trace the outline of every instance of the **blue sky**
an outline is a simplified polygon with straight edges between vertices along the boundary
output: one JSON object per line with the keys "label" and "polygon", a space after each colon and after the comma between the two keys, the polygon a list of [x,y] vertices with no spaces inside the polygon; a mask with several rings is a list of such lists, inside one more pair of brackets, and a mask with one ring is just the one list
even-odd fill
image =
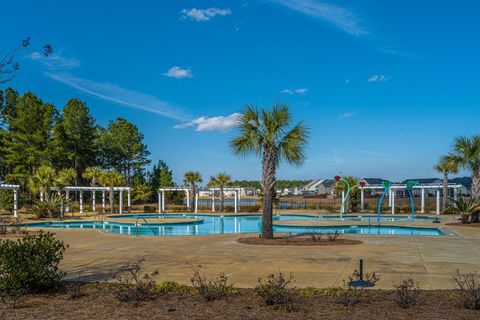
{"label": "blue sky", "polygon": [[[164,159],[173,169],[177,182],[186,170],[198,170],[206,177],[224,170],[237,179],[258,179],[261,165],[257,159],[238,160],[228,150],[228,142],[235,132],[230,129],[236,114],[247,102],[263,107],[278,102],[289,104],[297,120],[304,120],[311,130],[307,161],[300,169],[282,165],[279,171],[279,179],[306,179],[346,174],[364,177],[402,178],[436,176],[432,169],[437,158],[448,150],[454,136],[477,133],[480,114],[480,92],[478,85],[480,43],[478,39],[480,3],[469,0],[444,1],[302,0],[196,1],[171,0],[155,1],[31,1],[17,0],[3,4],[0,52],[6,52],[28,36],[32,37],[32,51],[21,55],[22,73],[10,84],[21,92],[34,91],[45,100],[61,108],[70,97],[78,97],[86,102],[99,123],[105,126],[111,118],[126,117],[143,131],[153,162]],[[56,54],[47,60],[35,53],[44,43],[52,43]]]}

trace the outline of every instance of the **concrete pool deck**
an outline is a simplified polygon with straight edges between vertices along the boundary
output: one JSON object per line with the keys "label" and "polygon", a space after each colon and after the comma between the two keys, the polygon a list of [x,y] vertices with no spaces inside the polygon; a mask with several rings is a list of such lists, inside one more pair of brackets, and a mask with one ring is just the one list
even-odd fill
{"label": "concrete pool deck", "polygon": [[[242,234],[199,236],[177,236],[141,237],[113,234],[105,231],[88,229],[50,229],[59,238],[70,246],[66,252],[62,267],[68,274],[67,278],[91,281],[99,281],[109,279],[122,265],[142,257],[146,259],[144,266],[146,273],[158,269],[162,280],[175,280],[188,285],[192,274],[191,265],[202,265],[206,275],[213,277],[224,271],[238,287],[251,287],[256,285],[258,278],[280,270],[285,273],[294,272],[297,287],[329,287],[341,284],[358,266],[358,259],[364,259],[366,272],[374,271],[382,275],[382,279],[378,284],[378,288],[392,288],[392,283],[410,276],[425,289],[444,289],[453,288],[452,274],[458,269],[462,272],[480,271],[480,228],[449,226],[427,222],[404,223],[396,222],[387,224],[425,227],[446,228],[453,231],[455,236],[434,237],[426,236],[406,236],[342,235],[342,238],[361,240],[364,244],[349,246],[320,246],[316,247],[288,246],[262,246],[241,244],[235,241],[240,237],[257,236],[257,234]],[[361,224],[360,222],[303,220],[298,225],[314,225]]]}

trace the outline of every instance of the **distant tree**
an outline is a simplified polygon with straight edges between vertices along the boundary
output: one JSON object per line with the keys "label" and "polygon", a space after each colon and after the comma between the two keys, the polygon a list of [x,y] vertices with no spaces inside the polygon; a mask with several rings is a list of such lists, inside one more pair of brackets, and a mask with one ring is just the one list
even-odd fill
{"label": "distant tree", "polygon": [[459,137],[455,139],[453,152],[448,156],[461,167],[470,171],[472,180],[472,195],[477,203],[480,201],[480,135],[475,135],[471,137]]}
{"label": "distant tree", "polygon": [[151,188],[145,181],[146,180],[142,177],[137,175],[133,178],[132,185],[133,183],[132,190],[132,199],[134,203],[143,203],[143,204],[151,198],[153,194],[153,192]]}
{"label": "distant tree", "polygon": [[25,182],[27,178],[33,174],[35,169],[43,162],[50,162],[52,151],[52,133],[57,115],[56,109],[53,105],[44,103],[31,92],[17,98],[15,108],[15,116],[8,121],[8,129],[1,144],[2,150],[1,150],[8,173],[6,178],[11,181]]}
{"label": "distant tree", "polygon": [[19,96],[18,92],[10,87],[4,91],[0,89],[0,127],[8,130],[8,124],[11,119],[15,116],[15,108],[17,100]]}
{"label": "distant tree", "polygon": [[100,175],[98,179],[101,185],[109,188],[109,200],[111,212],[113,214],[115,213],[114,196],[114,187],[120,186],[123,185],[125,180],[123,175],[116,171],[110,170],[104,170]]}
{"label": "distant tree", "polygon": [[189,171],[184,174],[184,178],[183,180],[185,185],[190,186],[190,206],[189,210],[193,212],[194,202],[197,188],[196,190],[196,184],[202,182],[202,178],[201,174],[197,171]]}
{"label": "distant tree", "polygon": [[[175,183],[173,179],[173,173],[168,166],[165,161],[159,160],[157,164],[153,166],[152,170],[148,174],[149,179],[149,183],[151,187],[152,191],[152,195],[157,194],[158,188],[163,187],[175,187]],[[166,191],[165,194],[165,198],[173,202],[178,202],[181,200],[181,196],[178,192],[174,191]]]}
{"label": "distant tree", "polygon": [[[347,213],[355,209],[358,205],[359,198],[361,191],[360,189],[356,188],[354,188],[347,197],[345,201],[345,203],[344,212]],[[346,194],[348,189],[346,185],[341,182],[339,182],[335,184],[334,191],[337,195],[341,195],[342,191],[344,191],[346,196]],[[352,187],[356,185],[361,181],[359,180],[361,179],[350,176],[344,178],[349,184]]]}
{"label": "distant tree", "polygon": [[59,167],[73,167],[76,173],[75,182],[77,186],[77,181],[87,167],[96,165],[96,146],[95,148],[96,134],[95,121],[88,108],[85,103],[77,99],[70,99],[63,109],[63,113],[55,127],[54,134],[54,147],[55,161]]}
{"label": "distant tree", "polygon": [[142,170],[144,166],[150,163],[148,157],[150,153],[147,149],[147,146],[143,144],[143,135],[135,125],[122,118],[118,118],[114,121],[111,121],[106,129],[100,130],[100,134],[98,140],[101,158],[104,166],[109,168],[113,168],[124,175],[128,184],[130,185],[133,175],[137,171]]}
{"label": "distant tree", "polygon": [[209,181],[208,186],[212,187],[216,187],[220,188],[221,206],[221,212],[224,212],[224,199],[225,201],[224,192],[224,188],[231,185],[232,181],[231,176],[223,172],[221,172],[215,176],[211,176]]}
{"label": "distant tree", "polygon": [[[17,54],[21,51],[26,50],[30,45],[31,38],[29,37],[23,39],[21,44],[5,54],[0,60],[0,85],[10,81],[18,75],[20,71],[20,65],[16,58]],[[48,44],[43,47],[43,52],[44,56],[48,57],[53,53],[53,49],[51,45]]]}
{"label": "distant tree", "polygon": [[276,171],[281,161],[283,160],[292,165],[300,165],[304,162],[305,156],[304,149],[307,142],[308,129],[301,122],[291,127],[292,121],[292,116],[287,105],[276,105],[269,109],[264,109],[260,110],[251,106],[246,106],[242,112],[237,123],[239,131],[236,137],[229,142],[232,150],[235,155],[242,157],[253,154],[262,159],[263,216],[262,225],[262,237],[268,239],[273,239],[273,219],[272,215],[275,193]]}
{"label": "distant tree", "polygon": [[448,206],[448,187],[449,175],[458,173],[459,169],[459,165],[458,164],[453,157],[449,156],[442,156],[439,161],[434,167],[435,170],[443,175],[443,192],[442,211],[446,210]]}

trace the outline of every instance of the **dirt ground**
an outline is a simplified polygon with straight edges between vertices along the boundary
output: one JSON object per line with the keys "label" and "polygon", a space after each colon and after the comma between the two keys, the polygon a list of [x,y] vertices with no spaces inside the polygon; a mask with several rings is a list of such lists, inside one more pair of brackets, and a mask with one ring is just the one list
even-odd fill
{"label": "dirt ground", "polygon": [[469,320],[480,319],[480,311],[465,310],[459,305],[454,291],[423,291],[416,306],[411,309],[402,309],[395,303],[393,292],[389,291],[369,291],[366,297],[361,298],[360,302],[352,307],[346,307],[333,297],[318,296],[297,298],[294,305],[294,311],[290,312],[265,305],[252,289],[242,289],[234,296],[210,302],[204,302],[200,297],[195,295],[169,294],[152,301],[137,303],[126,303],[117,301],[104,284],[94,284],[84,289],[85,295],[79,298],[71,298],[70,294],[64,293],[49,295],[37,295],[26,297],[16,309],[11,309],[0,303],[0,319],[141,319],[334,319],[338,320],[347,319],[374,319],[378,320],[387,319],[422,319]]}

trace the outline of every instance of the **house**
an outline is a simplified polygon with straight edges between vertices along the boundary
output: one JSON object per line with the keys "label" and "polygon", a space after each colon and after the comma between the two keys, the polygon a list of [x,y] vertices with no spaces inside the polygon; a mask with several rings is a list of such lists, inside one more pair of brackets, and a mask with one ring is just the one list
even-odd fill
{"label": "house", "polygon": [[335,185],[336,181],[333,179],[325,179],[318,185],[317,185],[316,189],[317,195],[333,195]]}
{"label": "house", "polygon": [[323,179],[316,179],[318,180],[313,180],[302,188],[301,193],[303,195],[317,195],[317,187],[322,184],[325,180]]}

